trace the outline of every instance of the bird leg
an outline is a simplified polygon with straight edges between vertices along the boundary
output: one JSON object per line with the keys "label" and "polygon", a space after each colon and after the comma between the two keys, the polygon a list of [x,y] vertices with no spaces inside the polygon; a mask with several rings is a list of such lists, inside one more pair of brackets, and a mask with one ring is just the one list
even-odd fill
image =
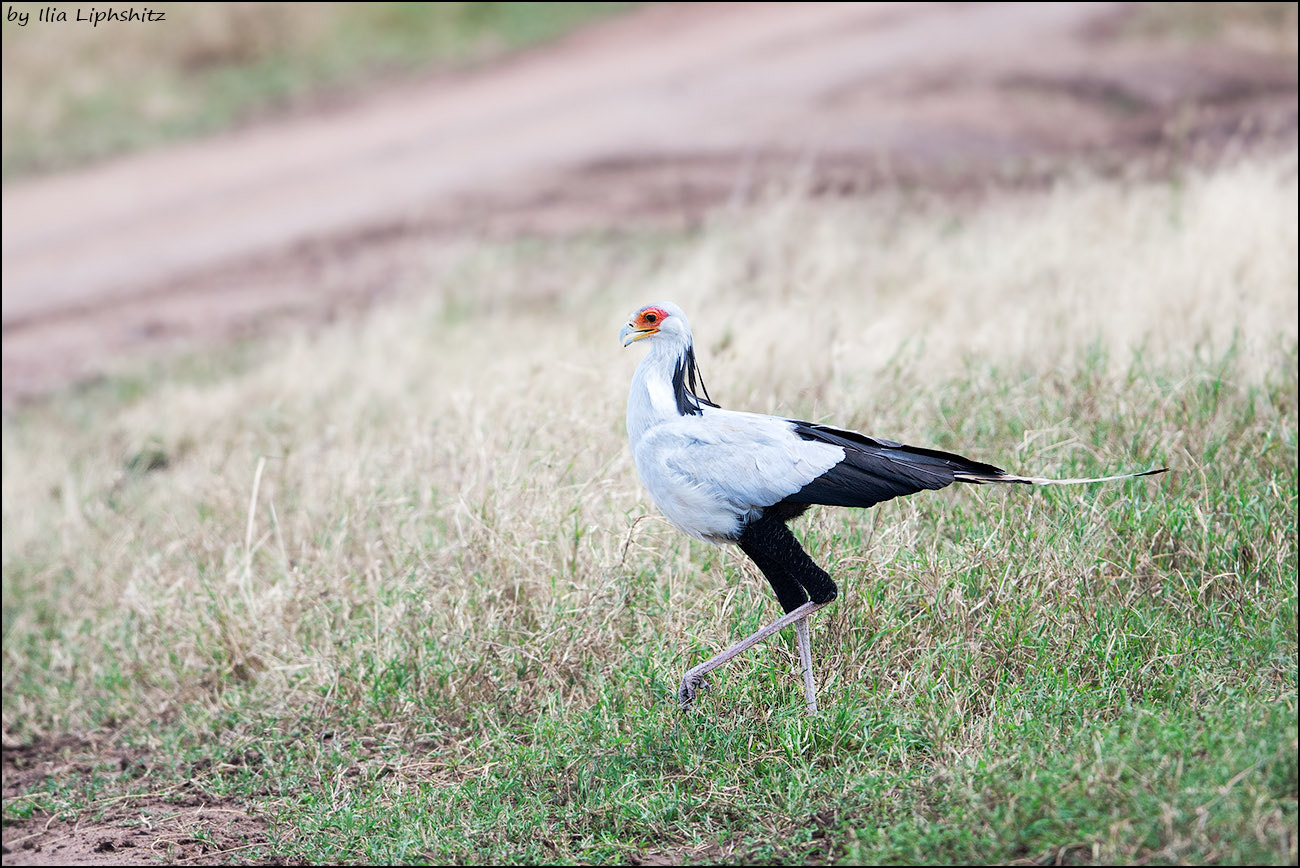
{"label": "bird leg", "polygon": [[795,623],[800,662],[804,683],[806,703],[810,714],[815,714],[817,710],[816,689],[812,667],[809,623],[806,616]]}
{"label": "bird leg", "polygon": [[810,711],[816,711],[816,706],[811,667],[811,653],[807,635],[806,617],[827,605],[810,601],[805,603],[706,661],[688,670],[685,674],[678,692],[679,703],[684,710],[690,707],[700,687],[707,686],[704,675],[739,655],[763,640],[793,623],[798,624],[801,662],[803,666],[805,686]]}

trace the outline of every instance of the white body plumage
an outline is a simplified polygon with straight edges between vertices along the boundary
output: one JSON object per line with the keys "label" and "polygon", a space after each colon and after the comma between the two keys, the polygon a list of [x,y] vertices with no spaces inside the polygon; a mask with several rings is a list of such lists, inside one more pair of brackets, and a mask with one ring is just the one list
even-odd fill
{"label": "white body plumage", "polygon": [[[699,539],[720,544],[736,540],[744,523],[756,517],[763,509],[790,496],[845,458],[842,447],[799,438],[792,421],[762,414],[724,410],[702,402],[673,381],[695,373],[680,370],[692,341],[688,322],[680,309],[666,302],[652,305],[667,314],[657,334],[671,339],[652,341],[632,380],[627,407],[627,431],[638,473],[656,506],[678,529]],[[635,328],[624,327],[624,344],[637,340]]]}

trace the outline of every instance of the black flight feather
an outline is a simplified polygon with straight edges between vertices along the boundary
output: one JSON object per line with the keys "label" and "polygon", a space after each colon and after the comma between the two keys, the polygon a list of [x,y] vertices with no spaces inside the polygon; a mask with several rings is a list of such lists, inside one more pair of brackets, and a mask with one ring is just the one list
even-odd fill
{"label": "black flight feather", "polygon": [[[887,500],[925,490],[941,489],[960,479],[959,475],[973,475],[993,481],[1009,475],[1000,468],[950,453],[907,445],[862,434],[799,421],[791,420],[800,438],[841,447],[846,455],[842,461],[784,500],[785,505],[816,504],[865,508]],[[1006,481],[1022,481],[1009,477]]]}

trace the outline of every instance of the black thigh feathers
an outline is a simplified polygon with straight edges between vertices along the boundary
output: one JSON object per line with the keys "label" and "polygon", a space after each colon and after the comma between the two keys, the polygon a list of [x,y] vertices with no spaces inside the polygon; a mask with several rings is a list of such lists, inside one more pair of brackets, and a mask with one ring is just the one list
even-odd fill
{"label": "black thigh feathers", "polygon": [[810,596],[814,602],[825,603],[835,599],[838,593],[837,587],[828,574],[809,557],[777,511],[769,510],[758,518],[750,521],[743,529],[737,543],[759,568],[772,586],[784,611],[789,612],[806,602]]}

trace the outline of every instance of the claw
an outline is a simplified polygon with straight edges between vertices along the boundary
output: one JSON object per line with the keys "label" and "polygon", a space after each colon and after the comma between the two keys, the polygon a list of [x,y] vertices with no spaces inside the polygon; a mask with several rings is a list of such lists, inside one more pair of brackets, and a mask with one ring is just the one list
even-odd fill
{"label": "claw", "polygon": [[810,712],[816,711],[815,687],[812,681],[810,651],[807,639],[807,625],[805,619],[814,612],[824,607],[825,603],[807,602],[703,663],[699,664],[686,672],[678,692],[678,701],[683,710],[689,708],[700,689],[708,686],[703,677],[705,673],[709,672],[771,635],[796,622],[800,624],[800,637],[801,661],[804,671],[805,689]]}
{"label": "claw", "polygon": [[701,676],[695,676],[688,673],[683,679],[678,691],[678,700],[682,710],[688,709],[695,699],[699,691],[709,689],[709,682]]}

